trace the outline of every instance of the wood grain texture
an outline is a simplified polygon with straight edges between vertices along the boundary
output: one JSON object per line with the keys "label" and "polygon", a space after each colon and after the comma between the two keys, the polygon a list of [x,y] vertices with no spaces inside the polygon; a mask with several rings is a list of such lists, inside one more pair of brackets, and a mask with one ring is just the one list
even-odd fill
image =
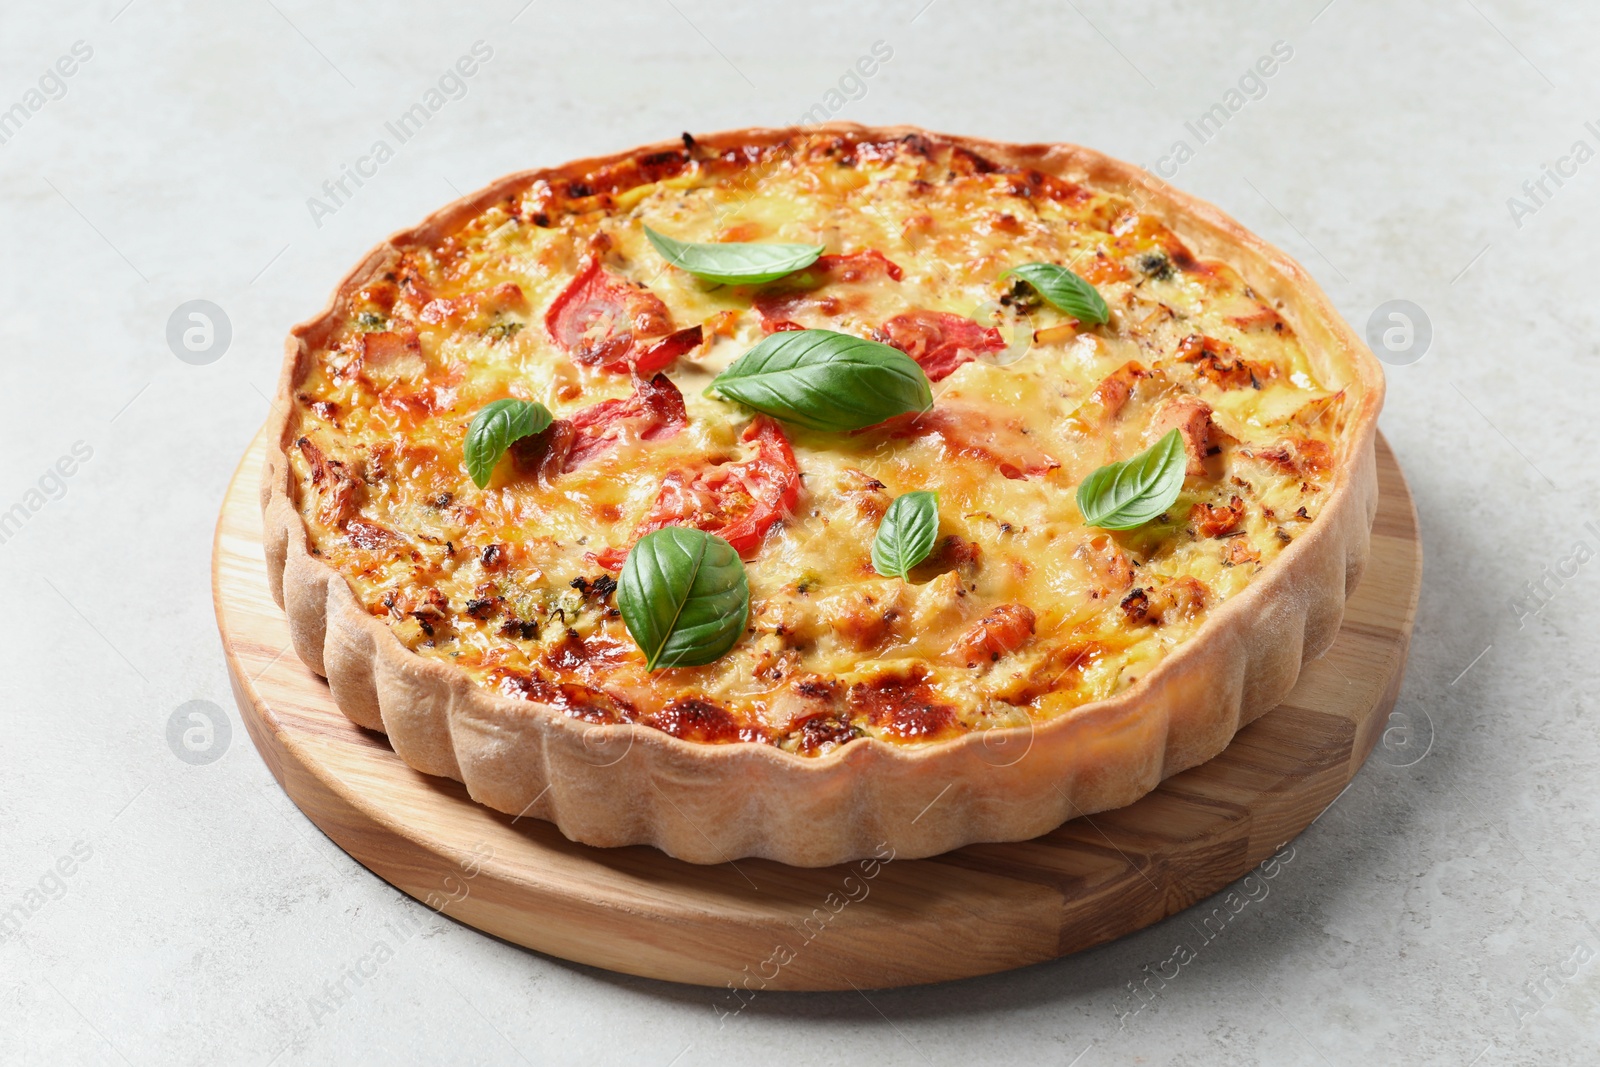
{"label": "wood grain texture", "polygon": [[255,746],[291,798],[340,847],[397,888],[462,922],[544,953],[617,971],[702,985],[805,990],[892,987],[979,975],[1040,962],[1112,940],[1173,914],[1238,879],[1309,824],[1346,786],[1379,738],[1403,676],[1421,576],[1421,550],[1412,500],[1388,444],[1377,441],[1380,501],[1367,573],[1349,601],[1339,639],[1325,656],[1306,665],[1283,705],[1241,731],[1220,757],[1175,776],[1132,806],[1080,819],[1028,842],[971,846],[931,859],[800,869],[758,859],[707,867],[683,863],[645,846],[601,850],[570,842],[548,823],[505,815],[472,802],[460,783],[415,772],[395,755],[383,735],[360,729],[340,713],[325,683],[291,652],[286,619],[267,591],[258,484],[265,441],[258,436],[231,483],[219,518],[213,560],[214,600],[235,697]]}

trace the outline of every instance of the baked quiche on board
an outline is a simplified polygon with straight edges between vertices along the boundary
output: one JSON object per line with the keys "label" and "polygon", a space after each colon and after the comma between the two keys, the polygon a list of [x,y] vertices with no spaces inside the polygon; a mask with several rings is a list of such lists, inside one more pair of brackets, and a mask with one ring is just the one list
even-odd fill
{"label": "baked quiche on board", "polygon": [[1373,447],[1384,385],[1380,367],[1301,267],[1220,212],[1135,168],[1078,146],[1002,144],[911,129],[834,125],[707,134],[505,178],[387,240],[341,283],[326,309],[290,334],[263,486],[270,581],[302,658],[356,724],[382,732],[411,767],[462,781],[474,800],[506,813],[550,820],[570,839],[603,847],[645,843],[698,864],[755,856],[814,867],[871,855],[928,856],[974,842],[1030,839],[1073,817],[1132,803],[1168,776],[1209,759],[1292,688],[1303,662],[1328,648],[1367,556],[1377,494]]}

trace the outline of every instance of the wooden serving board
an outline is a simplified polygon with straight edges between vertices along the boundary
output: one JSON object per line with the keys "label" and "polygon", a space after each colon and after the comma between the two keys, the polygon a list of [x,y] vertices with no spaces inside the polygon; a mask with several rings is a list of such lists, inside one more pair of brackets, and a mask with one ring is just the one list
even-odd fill
{"label": "wooden serving board", "polygon": [[257,437],[231,482],[218,523],[213,560],[214,601],[238,708],[255,745],[289,796],[340,847],[397,888],[462,922],[541,952],[616,971],[689,983],[737,986],[727,1010],[738,1010],[745,989],[813,990],[902,986],[991,973],[1059,957],[1141,929],[1233,883],[1310,823],[1344,788],[1377,742],[1400,688],[1420,585],[1421,549],[1412,499],[1388,444],[1378,439],[1380,498],[1369,569],[1350,601],[1337,643],[1324,657],[1307,665],[1288,701],[1247,728],[1215,760],[1173,777],[1130,807],[1078,819],[1030,842],[972,846],[935,858],[804,870],[762,860],[696,867],[644,846],[604,850],[569,842],[552,825],[530,818],[515,819],[472,802],[461,784],[415,772],[394,755],[384,736],[357,728],[340,713],[325,682],[302,665],[290,648],[286,620],[267,589],[259,500],[264,437]]}

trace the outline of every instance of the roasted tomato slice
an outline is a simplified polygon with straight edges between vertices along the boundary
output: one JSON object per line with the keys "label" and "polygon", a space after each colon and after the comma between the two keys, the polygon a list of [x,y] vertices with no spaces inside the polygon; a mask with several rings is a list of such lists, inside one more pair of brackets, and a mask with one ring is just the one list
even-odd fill
{"label": "roasted tomato slice", "polygon": [[901,268],[877,250],[871,249],[848,254],[821,256],[815,263],[756,296],[753,302],[765,333],[805,329],[795,318],[826,319],[836,317],[860,301],[861,293],[852,293],[839,285],[874,281],[885,277],[898,282],[903,276]]}
{"label": "roasted tomato slice", "polygon": [[573,280],[553,302],[544,320],[550,337],[579,363],[615,372],[653,373],[701,342],[699,326],[673,333],[670,313],[663,302],[642,285],[615,276],[602,269],[597,258],[587,256]]}
{"label": "roasted tomato slice", "polygon": [[417,386],[424,382],[429,366],[423,355],[420,340],[415,330],[408,327],[399,331],[369,332],[360,335],[360,356],[352,365],[361,379],[376,390],[381,391],[400,386]]}
{"label": "roasted tomato slice", "polygon": [[937,382],[980,355],[1004,350],[1008,346],[998,329],[984,326],[969,318],[956,314],[919,309],[898,315],[884,323],[880,330],[884,342],[906,353],[920,365],[931,381]]}
{"label": "roasted tomato slice", "polygon": [[626,398],[606,400],[577,412],[570,420],[574,431],[562,470],[570,471],[592,458],[612,448],[625,432],[631,432],[642,440],[654,441],[672,437],[687,424],[686,407],[681,393],[665,374],[657,374],[649,380],[636,379],[634,395]]}
{"label": "roasted tomato slice", "polygon": [[515,442],[510,449],[519,473],[533,473],[546,484],[562,473],[568,473],[616,446],[626,436],[639,440],[654,441],[670,438],[688,424],[682,392],[662,373],[650,379],[636,378],[632,396],[606,400],[581,410],[568,419],[557,419],[544,432]]}
{"label": "roasted tomato slice", "polygon": [[799,495],[800,480],[794,454],[778,422],[759,414],[744,431],[740,439],[756,446],[756,454],[746,461],[711,465],[694,472],[674,471],[667,475],[650,511],[634,532],[627,547],[611,547],[593,556],[598,564],[610,570],[620,570],[633,543],[646,534],[667,526],[692,526],[723,537],[743,558],[752,555],[770,529],[794,511]]}
{"label": "roasted tomato slice", "polygon": [[1036,614],[1023,604],[1003,604],[991,611],[961,637],[947,654],[947,659],[971,667],[987,662],[993,662],[1021,647],[1035,633]]}
{"label": "roasted tomato slice", "polygon": [[823,255],[804,273],[819,272],[825,275],[827,280],[851,282],[886,276],[895,281],[900,281],[904,275],[902,269],[877,249],[868,249],[852,253]]}
{"label": "roasted tomato slice", "polygon": [[703,339],[702,326],[696,325],[675,332],[649,345],[641,351],[633,362],[633,372],[640,375],[651,374],[664,369],[679,357],[700,346]]}

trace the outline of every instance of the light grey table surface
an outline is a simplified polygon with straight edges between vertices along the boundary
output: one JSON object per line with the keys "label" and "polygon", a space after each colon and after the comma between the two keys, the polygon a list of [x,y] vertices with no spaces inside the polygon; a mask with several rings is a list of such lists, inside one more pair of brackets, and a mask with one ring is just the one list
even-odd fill
{"label": "light grey table surface", "polygon": [[[1524,0],[1299,0],[1201,16],[1191,4],[765,3],[477,3],[8,2],[0,16],[0,398],[0,580],[5,607],[0,659],[0,1063],[50,1063],[934,1063],[1588,1064],[1600,1059],[1600,905],[1597,890],[1596,566],[1600,542],[1596,250],[1600,245],[1600,11]],[[1155,168],[1299,257],[1358,329],[1388,300],[1413,302],[1413,347],[1388,353],[1390,393],[1382,425],[1410,476],[1428,559],[1408,677],[1388,740],[1253,903],[1141,1008],[1128,989],[1194,934],[1185,914],[1101,949],[1013,973],[930,988],[862,994],[766,994],[719,1027],[714,992],[604,973],[526,952],[436,916],[355,864],[293,808],[253,750],[232,706],[209,597],[212,520],[237,458],[266,414],[286,327],[321,306],[332,285],[378,238],[498,175],[697,130],[790,122],[819,106],[839,116],[1017,140],[1074,140]],[[480,40],[492,54],[376,173],[336,204],[323,191]],[[183,362],[166,340],[173,311],[198,298],[222,308],[232,340]],[[224,707],[207,763],[185,762],[168,739],[169,719],[190,700]],[[394,951],[361,985],[341,977],[382,940]],[[869,80],[846,76],[877,41],[893,54]],[[1203,143],[1187,125],[1220,102],[1229,118]],[[1277,43],[1292,54],[1259,83],[1245,76]]]}

